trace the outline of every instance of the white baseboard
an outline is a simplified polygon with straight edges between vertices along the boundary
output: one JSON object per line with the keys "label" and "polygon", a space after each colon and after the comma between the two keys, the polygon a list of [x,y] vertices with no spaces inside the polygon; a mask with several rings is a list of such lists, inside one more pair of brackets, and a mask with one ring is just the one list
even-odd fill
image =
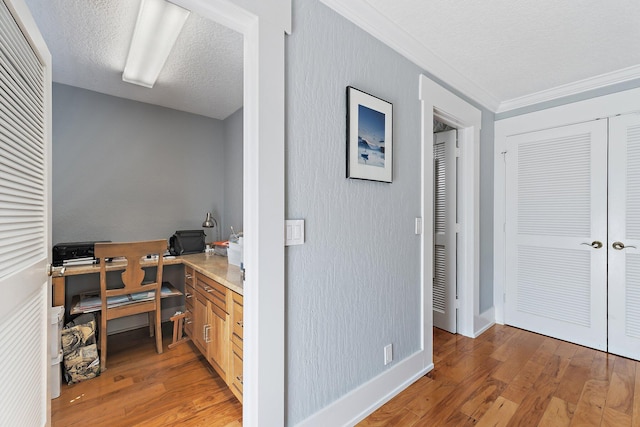
{"label": "white baseboard", "polygon": [[496,323],[495,316],[495,309],[496,308],[492,307],[488,310],[487,310],[474,318],[474,334],[473,338],[477,338],[479,336],[487,330]]}
{"label": "white baseboard", "polygon": [[400,362],[394,367],[386,371],[312,415],[297,425],[305,427],[352,426],[365,418],[434,368],[433,362],[424,367],[426,358],[424,349]]}

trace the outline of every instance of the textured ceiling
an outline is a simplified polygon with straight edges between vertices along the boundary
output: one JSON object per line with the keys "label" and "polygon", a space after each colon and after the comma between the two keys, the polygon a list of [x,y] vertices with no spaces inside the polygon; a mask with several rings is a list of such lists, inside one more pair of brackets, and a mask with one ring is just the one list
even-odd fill
{"label": "textured ceiling", "polygon": [[[593,88],[605,81],[609,83],[640,78],[640,0],[499,0],[483,1],[459,0],[321,0],[356,23],[391,45],[446,82],[454,73],[461,89],[469,83],[477,88],[479,94],[486,93],[487,104],[499,104],[569,85],[588,79],[594,79],[593,85],[584,84],[580,87]],[[438,61],[445,66],[430,66]],[[604,74],[616,74],[606,80]],[[600,76],[599,82],[595,84],[595,76]],[[420,57],[428,59],[420,64]]]}
{"label": "textured ceiling", "polygon": [[53,56],[53,81],[103,93],[219,119],[224,119],[242,106],[243,38],[241,34],[191,13],[154,87],[150,89],[122,82],[121,77],[138,11],[140,0],[25,0]]}
{"label": "textured ceiling", "polygon": [[[461,0],[322,0],[438,77],[495,112],[596,87],[640,77],[640,0],[493,0],[489,2]],[[121,75],[140,0],[26,0],[52,53],[54,81],[116,96],[164,106],[197,114],[223,119],[242,106],[242,35],[191,14],[154,88],[148,89],[121,82]]]}

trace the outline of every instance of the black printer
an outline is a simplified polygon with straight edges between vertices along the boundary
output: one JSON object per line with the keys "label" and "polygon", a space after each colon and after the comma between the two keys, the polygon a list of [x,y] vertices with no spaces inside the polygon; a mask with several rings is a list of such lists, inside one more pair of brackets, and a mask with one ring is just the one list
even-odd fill
{"label": "black printer", "polygon": [[52,263],[54,267],[63,266],[65,261],[89,258],[93,258],[94,262],[98,261],[94,255],[94,243],[108,243],[112,241],[93,241],[91,242],[83,242],[61,243],[54,245],[52,251]]}

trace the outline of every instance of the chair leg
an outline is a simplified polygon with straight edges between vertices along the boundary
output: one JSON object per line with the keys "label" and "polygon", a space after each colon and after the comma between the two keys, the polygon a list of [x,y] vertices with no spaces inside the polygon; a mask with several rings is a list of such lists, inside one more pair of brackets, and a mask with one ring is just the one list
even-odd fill
{"label": "chair leg", "polygon": [[148,312],[149,333],[150,338],[151,337],[154,337],[154,312]]}
{"label": "chair leg", "polygon": [[155,312],[155,329],[156,343],[157,353],[162,354],[163,352],[162,334],[161,327],[161,312],[160,307],[158,307]]}
{"label": "chair leg", "polygon": [[100,345],[101,349],[100,358],[101,368],[101,372],[103,372],[107,369],[106,365],[107,355],[107,317],[106,313],[102,313],[101,317],[100,340]]}

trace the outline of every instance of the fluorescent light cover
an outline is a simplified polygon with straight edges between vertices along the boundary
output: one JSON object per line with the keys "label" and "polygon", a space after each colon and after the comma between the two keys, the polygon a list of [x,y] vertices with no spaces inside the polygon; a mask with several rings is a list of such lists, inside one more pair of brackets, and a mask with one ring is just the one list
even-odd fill
{"label": "fluorescent light cover", "polygon": [[171,51],[180,32],[189,15],[190,11],[163,0],[142,0],[131,44],[122,77],[122,81],[152,88]]}

